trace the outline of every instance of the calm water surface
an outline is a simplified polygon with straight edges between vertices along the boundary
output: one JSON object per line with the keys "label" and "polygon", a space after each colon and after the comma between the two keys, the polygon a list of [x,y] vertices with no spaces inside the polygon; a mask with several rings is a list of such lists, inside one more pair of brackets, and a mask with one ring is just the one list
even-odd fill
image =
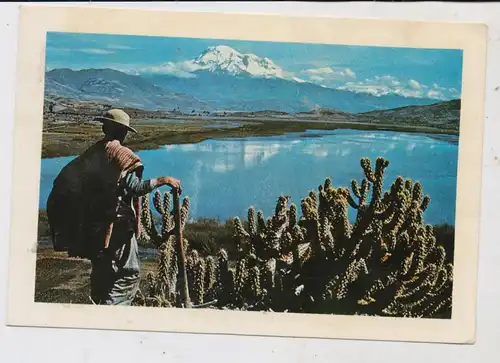
{"label": "calm water surface", "polygon": [[[246,217],[249,205],[262,210],[267,217],[273,213],[277,197],[288,194],[299,207],[301,199],[330,176],[335,186],[349,186],[352,179],[362,180],[363,176],[359,158],[369,157],[374,165],[376,157],[381,156],[391,161],[386,171],[385,189],[389,188],[393,180],[399,175],[422,183],[424,194],[430,195],[431,203],[425,215],[426,223],[454,223],[455,213],[458,137],[445,135],[431,136],[394,132],[347,130],[322,131],[315,130],[272,137],[252,137],[241,139],[213,139],[196,144],[168,145],[158,149],[137,152],[145,165],[145,178],[170,175],[180,179],[183,184],[183,194],[189,196],[191,203],[190,218],[213,217],[223,220],[236,216]],[[42,159],[40,208],[44,208],[55,176],[73,157]]]}

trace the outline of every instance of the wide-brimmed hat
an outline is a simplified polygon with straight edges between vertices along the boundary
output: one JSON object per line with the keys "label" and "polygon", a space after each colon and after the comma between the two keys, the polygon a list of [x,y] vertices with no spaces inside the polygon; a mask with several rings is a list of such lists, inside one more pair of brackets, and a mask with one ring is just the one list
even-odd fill
{"label": "wide-brimmed hat", "polygon": [[96,117],[95,120],[105,123],[110,122],[120,125],[124,127],[128,130],[137,134],[137,130],[130,126],[130,119],[129,115],[122,110],[118,109],[111,109],[106,112],[101,116]]}

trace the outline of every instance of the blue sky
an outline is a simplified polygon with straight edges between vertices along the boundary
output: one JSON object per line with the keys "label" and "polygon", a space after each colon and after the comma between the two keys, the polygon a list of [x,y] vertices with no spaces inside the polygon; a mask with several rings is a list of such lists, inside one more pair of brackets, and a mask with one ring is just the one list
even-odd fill
{"label": "blue sky", "polygon": [[46,69],[69,68],[75,69],[107,67],[138,74],[147,70],[182,75],[186,70],[185,63],[196,57],[209,46],[225,45],[245,54],[250,53],[271,59],[279,68],[298,78],[328,87],[377,94],[401,94],[406,96],[448,99],[460,97],[462,68],[462,50],[402,48],[320,44],[286,43],[162,37],[71,33],[47,33]]}

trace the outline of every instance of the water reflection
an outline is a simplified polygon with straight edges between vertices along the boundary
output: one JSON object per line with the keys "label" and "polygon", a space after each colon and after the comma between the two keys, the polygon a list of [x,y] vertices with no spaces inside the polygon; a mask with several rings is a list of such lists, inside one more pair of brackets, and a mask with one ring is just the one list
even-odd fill
{"label": "water reflection", "polygon": [[[389,183],[399,175],[423,182],[424,192],[431,195],[432,202],[425,216],[427,223],[454,223],[455,209],[457,157],[457,137],[429,137],[424,135],[350,130],[332,130],[334,131],[296,133],[270,137],[261,137],[238,139],[214,139],[195,144],[169,145],[159,149],[138,152],[145,165],[145,177],[155,177],[161,175],[172,175],[182,180],[184,193],[191,198],[191,218],[214,217],[224,220],[237,215],[245,218],[248,206],[252,205],[270,215],[274,210],[275,202],[279,195],[290,195],[295,203],[300,204],[300,199],[323,182],[326,177],[331,177],[335,185],[349,186],[352,179],[360,180],[363,176],[360,164],[360,157],[376,158],[380,155],[390,160],[390,165],[386,172],[386,188],[390,187]],[[53,179],[70,158],[58,158],[42,160],[42,173],[40,206],[44,207]]]}

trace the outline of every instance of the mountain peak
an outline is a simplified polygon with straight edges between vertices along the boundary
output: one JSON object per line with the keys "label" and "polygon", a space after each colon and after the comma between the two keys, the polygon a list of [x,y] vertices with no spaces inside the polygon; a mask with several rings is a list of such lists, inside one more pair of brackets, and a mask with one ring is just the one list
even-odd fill
{"label": "mountain peak", "polygon": [[270,78],[272,77],[283,78],[283,70],[272,62],[269,58],[262,58],[254,54],[243,54],[233,48],[226,45],[210,46],[192,61],[194,68],[198,70],[207,70],[211,72],[215,72],[228,73],[232,75],[242,75],[240,74],[255,76]]}
{"label": "mountain peak", "polygon": [[236,54],[240,55],[242,54],[230,46],[224,45],[217,45],[213,46],[209,46],[203,53],[213,52],[214,53],[227,54],[225,55]]}

